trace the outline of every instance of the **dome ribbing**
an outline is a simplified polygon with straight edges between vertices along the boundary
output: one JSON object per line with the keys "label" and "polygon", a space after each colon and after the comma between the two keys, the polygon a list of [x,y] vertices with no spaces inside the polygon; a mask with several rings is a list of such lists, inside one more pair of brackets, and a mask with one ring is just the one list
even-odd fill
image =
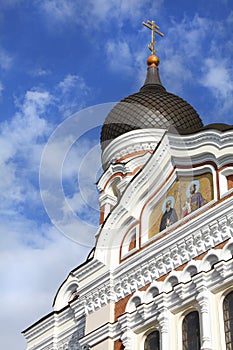
{"label": "dome ribbing", "polygon": [[110,112],[107,117],[102,128],[101,137],[101,142],[102,150],[104,150],[110,142],[119,136],[133,130],[151,128],[168,129],[172,126],[182,133],[195,131],[201,128],[203,124],[198,114],[190,104],[181,98],[167,91],[162,85],[160,80],[158,68],[153,63],[148,69],[146,80],[140,91],[129,96],[120,101]]}

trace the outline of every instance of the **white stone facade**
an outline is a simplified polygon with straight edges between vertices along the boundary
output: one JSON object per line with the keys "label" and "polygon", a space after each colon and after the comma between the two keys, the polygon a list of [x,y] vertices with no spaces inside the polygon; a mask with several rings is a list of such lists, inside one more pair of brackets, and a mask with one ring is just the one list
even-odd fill
{"label": "white stone facade", "polygon": [[[143,350],[146,336],[151,330],[160,330],[160,350],[182,350],[182,322],[188,312],[195,310],[199,312],[201,346],[201,350],[226,350],[223,314],[223,299],[233,288],[233,189],[229,187],[228,179],[233,173],[233,129],[223,132],[211,129],[184,136],[176,134],[169,135],[166,131],[149,129],[132,131],[118,138],[107,147],[103,154],[104,162],[110,164],[97,184],[100,191],[100,205],[104,213],[101,225],[96,235],[96,247],[91,257],[87,262],[71,272],[55,297],[53,312],[24,331],[28,344],[27,350],[74,349],[115,350]],[[185,217],[181,218],[166,229],[149,237],[150,226],[149,217],[176,181],[183,177],[195,178],[207,173],[211,177],[213,194],[210,201]],[[132,249],[128,248],[133,241]]]}

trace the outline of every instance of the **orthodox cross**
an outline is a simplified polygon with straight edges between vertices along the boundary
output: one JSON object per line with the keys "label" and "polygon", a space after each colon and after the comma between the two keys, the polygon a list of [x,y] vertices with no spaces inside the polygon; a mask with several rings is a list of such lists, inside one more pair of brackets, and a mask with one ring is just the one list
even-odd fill
{"label": "orthodox cross", "polygon": [[143,22],[141,23],[152,31],[152,40],[150,44],[148,44],[148,47],[152,53],[153,56],[157,51],[156,49],[155,51],[155,43],[156,45],[155,38],[155,33],[161,36],[162,37],[165,35],[159,31],[160,27],[157,25],[156,25],[154,21],[151,21],[147,20],[147,22]]}

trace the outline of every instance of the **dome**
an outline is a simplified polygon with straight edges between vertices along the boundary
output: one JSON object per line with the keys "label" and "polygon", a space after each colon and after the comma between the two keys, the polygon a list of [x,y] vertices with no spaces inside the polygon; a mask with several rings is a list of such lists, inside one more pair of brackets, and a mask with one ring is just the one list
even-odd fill
{"label": "dome", "polygon": [[133,130],[151,128],[168,129],[173,126],[178,132],[187,133],[200,129],[203,125],[203,124],[198,114],[190,104],[176,95],[168,92],[166,90],[162,85],[159,76],[159,68],[152,63],[148,68],[147,76],[145,82],[140,91],[129,96],[120,101],[110,112],[107,117],[102,128],[101,137],[101,146],[103,151],[107,147],[110,142],[119,136]]}

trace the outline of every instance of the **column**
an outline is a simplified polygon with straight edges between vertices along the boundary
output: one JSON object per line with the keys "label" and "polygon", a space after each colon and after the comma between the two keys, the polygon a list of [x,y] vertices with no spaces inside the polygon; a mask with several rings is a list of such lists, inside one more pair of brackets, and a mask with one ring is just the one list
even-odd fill
{"label": "column", "polygon": [[171,338],[171,334],[169,334],[170,314],[170,313],[167,307],[166,297],[165,295],[161,295],[161,299],[157,299],[157,304],[159,315],[157,319],[159,323],[160,336],[160,340],[161,350],[166,350],[171,349],[170,338]]}
{"label": "column", "polygon": [[125,314],[121,315],[118,320],[121,330],[122,330],[122,334],[121,339],[125,350],[133,350],[135,347],[135,335],[133,331],[132,330],[132,325],[129,319],[129,315]]}
{"label": "column", "polygon": [[206,282],[204,276],[200,275],[200,276],[196,275],[193,279],[197,287],[197,291],[198,293],[196,297],[196,299],[198,302],[200,313],[199,318],[200,316],[201,340],[201,350],[213,350],[212,328],[211,321],[212,323],[211,314],[211,293],[206,286]]}

